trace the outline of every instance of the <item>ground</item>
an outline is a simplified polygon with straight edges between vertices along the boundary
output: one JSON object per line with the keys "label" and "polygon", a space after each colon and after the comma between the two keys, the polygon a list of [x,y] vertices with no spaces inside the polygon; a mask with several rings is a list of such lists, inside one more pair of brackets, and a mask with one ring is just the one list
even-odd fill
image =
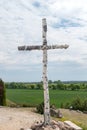
{"label": "ground", "polygon": [[[26,130],[36,121],[44,120],[43,119],[43,115],[40,115],[34,112],[34,108],[16,108],[4,107],[0,107],[0,130],[20,130],[20,128],[24,128]],[[81,123],[79,122],[83,123],[83,125],[87,124],[87,115],[80,112],[73,111],[62,109],[61,110],[64,116],[64,119],[71,119],[71,121],[75,121]]]}
{"label": "ground", "polygon": [[0,130],[20,130],[20,128],[24,128],[27,129],[36,121],[38,121],[42,119],[42,116],[36,113],[32,112],[32,109],[28,108],[13,108],[5,107],[1,107],[0,110]]}
{"label": "ground", "polygon": [[71,111],[67,109],[61,109],[62,113],[64,116],[65,120],[70,120],[75,123],[82,126],[85,126],[86,130],[87,128],[87,114],[85,114],[82,112],[78,110],[77,111],[71,110]]}

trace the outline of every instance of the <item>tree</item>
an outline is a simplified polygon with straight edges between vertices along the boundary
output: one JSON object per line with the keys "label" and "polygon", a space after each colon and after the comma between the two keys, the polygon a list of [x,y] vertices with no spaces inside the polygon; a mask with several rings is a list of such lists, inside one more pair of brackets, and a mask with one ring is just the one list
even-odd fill
{"label": "tree", "polygon": [[0,78],[0,105],[5,106],[6,104],[6,92],[4,83]]}
{"label": "tree", "polygon": [[57,82],[57,89],[64,90],[65,88],[64,89],[64,85],[59,79]]}
{"label": "tree", "polygon": [[52,84],[52,80],[49,80],[48,83],[51,84]]}
{"label": "tree", "polygon": [[43,87],[42,83],[38,83],[36,86],[37,89],[42,89]]}
{"label": "tree", "polygon": [[53,90],[57,89],[56,88],[56,85],[53,84],[51,85]]}
{"label": "tree", "polygon": [[83,104],[81,99],[82,98],[78,97],[77,98],[73,100],[71,106],[72,106],[74,110],[82,110],[82,104]]}
{"label": "tree", "polygon": [[10,88],[15,89],[16,87],[16,83],[15,82],[11,82],[10,85],[9,89]]}
{"label": "tree", "polygon": [[35,89],[35,85],[33,84],[30,85],[31,89]]}

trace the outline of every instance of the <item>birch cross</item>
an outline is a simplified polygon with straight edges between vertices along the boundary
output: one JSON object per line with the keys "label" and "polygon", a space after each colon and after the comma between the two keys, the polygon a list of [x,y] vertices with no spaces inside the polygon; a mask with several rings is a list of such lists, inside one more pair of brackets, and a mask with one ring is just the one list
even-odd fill
{"label": "birch cross", "polygon": [[42,32],[43,44],[42,45],[30,46],[18,46],[18,50],[21,51],[26,51],[30,50],[28,51],[35,50],[42,50],[43,52],[43,82],[44,96],[44,125],[50,125],[50,107],[49,92],[48,84],[47,71],[47,50],[52,49],[64,49],[62,48],[67,49],[69,46],[65,44],[66,45],[54,45],[50,46],[52,45],[47,45],[47,40],[46,36],[47,32],[47,25],[45,17],[43,20],[42,18]]}

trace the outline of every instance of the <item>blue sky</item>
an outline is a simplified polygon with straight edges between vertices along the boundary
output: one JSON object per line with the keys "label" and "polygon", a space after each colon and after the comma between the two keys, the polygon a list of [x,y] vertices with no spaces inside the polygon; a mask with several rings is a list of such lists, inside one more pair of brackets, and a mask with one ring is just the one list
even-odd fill
{"label": "blue sky", "polygon": [[18,46],[23,45],[41,45],[42,43],[42,18],[46,18],[47,20],[48,31],[47,32],[47,40],[49,45],[57,44],[58,45],[64,44],[68,44],[69,48],[65,50],[64,49],[54,50],[49,50],[48,53],[48,79],[51,80],[60,80],[64,81],[71,80],[87,80],[87,0],[0,0],[0,78],[2,78],[5,82],[10,81],[23,81],[27,82],[40,81],[42,80],[42,51],[19,52],[17,49]]}

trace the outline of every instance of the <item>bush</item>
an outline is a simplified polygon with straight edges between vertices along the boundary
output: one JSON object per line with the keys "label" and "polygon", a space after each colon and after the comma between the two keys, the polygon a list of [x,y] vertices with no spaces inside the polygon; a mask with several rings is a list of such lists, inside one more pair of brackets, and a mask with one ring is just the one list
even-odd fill
{"label": "bush", "polygon": [[44,112],[44,102],[43,102],[36,107],[38,113],[43,114]]}
{"label": "bush", "polygon": [[87,100],[86,98],[83,102],[83,111],[87,111]]}
{"label": "bush", "polygon": [[69,102],[67,102],[64,107],[64,108],[69,109],[70,109],[71,105]]}
{"label": "bush", "polygon": [[[44,112],[44,102],[43,102],[36,107],[38,113],[43,114]],[[49,106],[51,107],[49,108],[56,109],[55,104],[53,104]]]}
{"label": "bush", "polygon": [[71,105],[74,110],[83,110],[83,104],[81,98],[78,97],[72,101]]}
{"label": "bush", "polygon": [[0,78],[0,105],[5,106],[6,104],[6,91],[4,83]]}
{"label": "bush", "polygon": [[70,103],[66,103],[65,106],[63,103],[62,107],[64,108],[68,108],[69,109],[71,105],[73,110],[87,111],[87,99],[82,100],[80,97],[78,97],[75,99]]}

